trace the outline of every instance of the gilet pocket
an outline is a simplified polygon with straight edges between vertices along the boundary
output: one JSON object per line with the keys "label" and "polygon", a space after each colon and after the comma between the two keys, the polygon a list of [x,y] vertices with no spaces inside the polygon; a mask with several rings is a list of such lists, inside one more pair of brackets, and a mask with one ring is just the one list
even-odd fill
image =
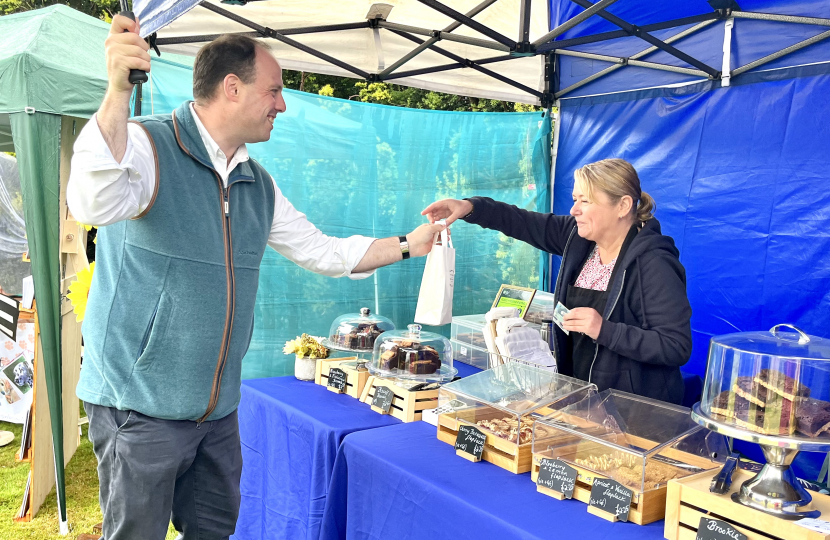
{"label": "gilet pocket", "polygon": [[135,367],[135,371],[145,371],[151,367],[155,360],[164,350],[163,344],[172,315],[174,305],[170,298],[163,293],[153,314],[146,330],[139,349],[139,353]]}

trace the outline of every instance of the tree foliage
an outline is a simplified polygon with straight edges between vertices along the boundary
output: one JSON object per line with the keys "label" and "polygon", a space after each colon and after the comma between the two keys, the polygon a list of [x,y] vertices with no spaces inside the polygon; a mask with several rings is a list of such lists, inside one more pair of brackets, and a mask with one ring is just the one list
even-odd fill
{"label": "tree foliage", "polygon": [[27,11],[46,7],[57,4],[64,4],[76,10],[89,15],[106,21],[110,21],[113,15],[120,11],[120,2],[117,0],[65,0],[61,1],[51,0],[0,0],[0,15],[5,15]]}

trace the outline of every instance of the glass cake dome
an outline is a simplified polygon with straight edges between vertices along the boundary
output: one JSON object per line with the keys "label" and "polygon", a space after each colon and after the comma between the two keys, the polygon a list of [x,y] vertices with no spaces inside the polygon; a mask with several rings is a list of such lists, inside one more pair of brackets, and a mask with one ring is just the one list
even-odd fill
{"label": "glass cake dome", "polygon": [[372,353],[378,337],[385,332],[395,330],[395,325],[391,320],[380,315],[374,315],[369,308],[364,307],[357,313],[346,314],[339,317],[332,323],[328,338],[324,340],[324,345],[335,350],[365,353]]}
{"label": "glass cake dome", "polygon": [[368,366],[370,373],[378,377],[428,382],[446,382],[452,380],[458,372],[453,366],[453,353],[450,341],[443,336],[435,333],[421,331],[421,326],[417,324],[410,324],[405,331],[392,331],[384,333],[375,341],[373,357]]}

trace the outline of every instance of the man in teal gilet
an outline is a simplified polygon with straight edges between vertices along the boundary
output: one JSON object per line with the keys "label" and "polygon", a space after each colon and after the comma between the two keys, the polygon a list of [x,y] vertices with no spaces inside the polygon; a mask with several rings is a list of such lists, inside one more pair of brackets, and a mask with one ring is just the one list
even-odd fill
{"label": "man in teal gilet", "polygon": [[248,155],[245,144],[269,140],[275,117],[284,110],[281,69],[265,46],[245,36],[228,35],[202,48],[194,63],[194,102],[185,102],[172,114],[128,119],[131,86],[126,78],[130,69],[150,70],[147,46],[137,35],[137,24],[117,15],[107,42],[109,86],[101,108],[78,137],[66,199],[75,218],[99,227],[96,266],[83,326],[86,353],[77,393],[84,402],[90,421],[89,435],[99,462],[100,497],[106,540],[163,540],[170,517],[185,539],[227,538],[233,533],[239,506],[239,479],[242,465],[236,410],[240,397],[241,362],[250,343],[260,263],[267,245],[306,269],[334,277],[365,278],[375,269],[410,256],[425,256],[440,225],[423,225],[405,236],[377,240],[358,236],[342,239],[325,236],[284,198],[268,172]]}

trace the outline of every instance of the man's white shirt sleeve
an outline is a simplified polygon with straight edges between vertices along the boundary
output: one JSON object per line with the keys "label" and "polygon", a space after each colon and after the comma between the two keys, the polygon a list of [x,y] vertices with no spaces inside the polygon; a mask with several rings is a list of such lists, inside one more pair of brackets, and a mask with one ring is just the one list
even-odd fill
{"label": "man's white shirt sleeve", "polygon": [[[81,131],[75,143],[67,192],[67,203],[75,219],[82,223],[100,227],[136,217],[147,208],[153,198],[155,187],[155,158],[150,141],[142,128],[132,123],[128,124],[128,139],[125,154],[120,163],[114,159],[102,135],[95,115]],[[370,276],[373,272],[351,273],[364,256],[375,239],[358,235],[344,238],[326,236],[287,200],[274,182],[275,196],[274,216],[268,242],[269,246],[293,262],[306,269],[327,276],[360,279]]]}
{"label": "man's white shirt sleeve", "polygon": [[372,275],[373,271],[362,273],[352,273],[352,269],[358,265],[375,239],[358,235],[345,238],[330,237],[325,235],[306,219],[305,215],[294,208],[274,183],[275,193],[275,205],[274,218],[268,243],[273,249],[300,266],[316,273],[332,277],[342,277],[347,276],[353,279],[362,279]]}

